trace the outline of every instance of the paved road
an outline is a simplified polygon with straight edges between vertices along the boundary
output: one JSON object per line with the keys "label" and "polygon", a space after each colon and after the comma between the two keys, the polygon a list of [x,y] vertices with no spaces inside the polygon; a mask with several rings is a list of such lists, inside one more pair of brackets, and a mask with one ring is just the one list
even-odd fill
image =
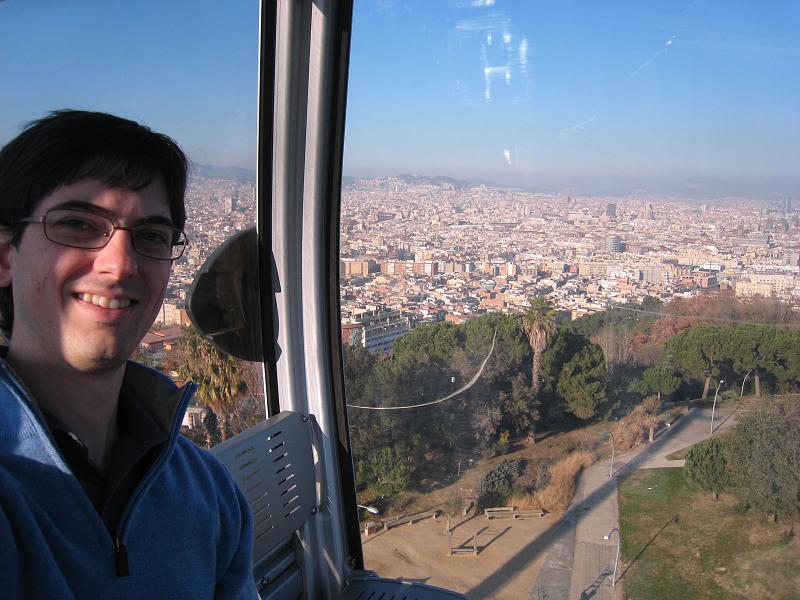
{"label": "paved road", "polygon": [[[622,600],[622,581],[612,588],[611,583],[618,537],[615,533],[609,542],[602,538],[618,525],[617,477],[637,468],[680,467],[685,461],[667,461],[664,456],[709,437],[711,409],[692,409],[669,428],[662,431],[653,443],[645,445],[615,460],[613,478],[609,478],[610,460],[593,465],[582,474],[570,508],[563,516],[547,554],[542,568],[530,596],[531,600],[553,600],[567,598],[571,600]],[[730,409],[720,409],[715,412],[715,434],[728,429],[734,424]]]}

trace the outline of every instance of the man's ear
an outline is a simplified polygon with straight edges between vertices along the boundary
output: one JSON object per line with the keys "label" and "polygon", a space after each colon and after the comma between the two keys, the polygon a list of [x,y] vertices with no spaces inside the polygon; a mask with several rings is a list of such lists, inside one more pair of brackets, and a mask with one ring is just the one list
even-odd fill
{"label": "man's ear", "polygon": [[0,288],[9,287],[12,283],[12,272],[13,256],[17,250],[12,241],[13,237],[13,233],[8,230],[0,228]]}

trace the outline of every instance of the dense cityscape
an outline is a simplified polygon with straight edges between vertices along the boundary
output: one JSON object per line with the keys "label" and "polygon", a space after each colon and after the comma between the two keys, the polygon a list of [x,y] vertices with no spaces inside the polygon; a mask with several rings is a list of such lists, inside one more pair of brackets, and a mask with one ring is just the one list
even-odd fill
{"label": "dense cityscape", "polygon": [[[665,301],[717,291],[738,297],[759,295],[790,301],[800,295],[800,222],[789,195],[772,204],[739,198],[705,202],[643,195],[625,197],[582,197],[467,184],[446,178],[400,176],[346,180],[342,195],[340,264],[343,342],[388,352],[394,340],[420,323],[438,321],[459,323],[486,312],[522,313],[532,296],[545,296],[571,320],[621,304],[637,305],[650,295]],[[234,232],[253,224],[255,219],[254,185],[247,181],[193,177],[187,192],[189,250],[176,264],[156,328],[186,325],[185,299],[194,274],[215,248]]]}
{"label": "dense cityscape", "polygon": [[386,335],[387,328],[401,332],[418,323],[442,320],[458,323],[487,312],[522,313],[530,297],[543,295],[572,319],[606,309],[611,304],[637,304],[650,295],[665,301],[719,290],[738,297],[756,295],[789,300],[800,293],[798,219],[788,195],[778,206],[740,199],[701,203],[696,201],[645,196],[621,198],[576,197],[461,184],[442,178],[386,177],[351,181],[344,189],[342,203],[341,275],[344,342],[350,341],[362,321],[369,331],[378,327],[374,344],[362,337],[353,338],[366,347],[390,348],[392,335]]}

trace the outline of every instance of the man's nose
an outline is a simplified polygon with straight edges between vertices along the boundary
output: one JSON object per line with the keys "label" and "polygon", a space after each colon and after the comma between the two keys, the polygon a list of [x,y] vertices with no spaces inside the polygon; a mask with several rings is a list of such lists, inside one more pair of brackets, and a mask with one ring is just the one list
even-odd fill
{"label": "man's nose", "polygon": [[132,232],[124,229],[116,228],[105,246],[99,250],[95,260],[94,267],[96,271],[113,275],[116,279],[121,280],[127,279],[137,274],[139,257],[133,246]]}

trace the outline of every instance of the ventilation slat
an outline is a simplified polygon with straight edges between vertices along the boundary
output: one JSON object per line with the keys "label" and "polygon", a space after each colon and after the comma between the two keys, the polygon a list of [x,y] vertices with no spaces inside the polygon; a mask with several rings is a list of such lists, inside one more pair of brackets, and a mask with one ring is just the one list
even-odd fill
{"label": "ventilation slat", "polygon": [[309,420],[299,413],[284,412],[213,448],[212,453],[220,459],[232,473],[234,479],[246,495],[257,524],[253,553],[256,566],[263,563],[268,567],[270,553],[279,546],[286,543],[297,529],[301,528],[311,515],[310,507],[317,505],[314,461]]}

